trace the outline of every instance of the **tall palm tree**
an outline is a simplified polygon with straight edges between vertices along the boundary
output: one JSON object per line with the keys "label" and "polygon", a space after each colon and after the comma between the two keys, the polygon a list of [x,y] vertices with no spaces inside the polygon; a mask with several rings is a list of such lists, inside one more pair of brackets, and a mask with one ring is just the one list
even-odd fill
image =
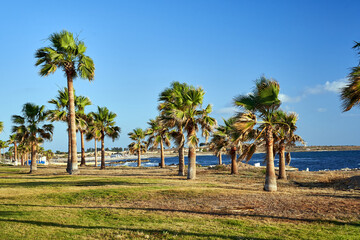
{"label": "tall palm tree", "polygon": [[11,134],[13,135],[10,135],[8,143],[11,144],[15,145],[14,146],[14,159],[17,166],[18,163],[18,158],[17,147],[18,139],[16,134]]}
{"label": "tall palm tree", "polygon": [[26,103],[23,107],[22,112],[22,116],[18,115],[13,115],[12,120],[15,125],[12,129],[13,133],[21,135],[23,139],[27,139],[30,145],[31,149],[31,160],[30,173],[37,170],[36,157],[37,150],[40,144],[41,144],[46,140],[51,140],[53,132],[53,124],[42,124],[47,119],[47,115],[44,105],[40,106],[30,103]]}
{"label": "tall palm tree", "polygon": [[161,158],[160,167],[163,168],[165,167],[164,146],[164,144],[169,147],[171,143],[170,144],[170,139],[169,128],[165,126],[164,122],[161,121],[161,117],[157,117],[156,119],[151,119],[148,123],[150,127],[147,129],[146,134],[149,136],[148,141],[148,145],[157,148],[160,143],[160,154]]}
{"label": "tall palm tree", "polygon": [[84,135],[86,130],[88,126],[88,123],[90,120],[84,111],[86,106],[92,105],[92,104],[89,98],[84,96],[79,96],[77,97],[76,98],[76,104],[77,112],[76,110],[77,123],[77,127],[80,133],[81,139],[81,162],[80,166],[85,166],[85,154],[84,139]]}
{"label": "tall palm tree", "polygon": [[84,79],[91,81],[94,79],[95,69],[93,61],[91,58],[85,55],[86,47],[84,43],[73,36],[73,34],[65,30],[58,33],[51,34],[48,40],[50,41],[50,46],[42,48],[37,50],[35,56],[38,59],[35,65],[41,67],[39,74],[42,76],[47,76],[56,71],[58,67],[63,70],[67,78],[69,101],[69,117],[71,137],[71,163],[69,171],[70,175],[78,171],[77,158],[76,133],[75,108],[74,95],[73,80],[79,76]]}
{"label": "tall palm tree", "polygon": [[205,91],[200,87],[196,88],[192,86],[183,85],[184,87],[176,94],[174,104],[170,103],[165,104],[163,113],[167,118],[174,119],[174,122],[178,122],[182,123],[182,127],[187,134],[187,143],[189,147],[189,152],[188,159],[189,157],[188,174],[187,179],[196,179],[196,148],[198,143],[198,139],[195,133],[201,128],[203,136],[207,139],[214,126],[216,125],[216,120],[208,115],[213,111],[211,105],[209,105],[204,109],[201,108],[203,102],[203,98]]}
{"label": "tall palm tree", "polygon": [[[245,111],[237,121],[237,128],[244,132],[248,131],[254,128],[256,124],[261,124],[262,129],[260,133],[264,133],[264,139],[266,143],[266,176],[264,190],[269,191],[276,191],[277,189],[276,178],[274,164],[274,159],[273,148],[274,144],[273,133],[274,126],[276,125],[275,112],[280,106],[281,102],[278,98],[280,87],[277,81],[272,79],[268,79],[263,76],[255,82],[255,88],[253,92],[249,94],[237,96],[234,100],[234,104],[240,108],[240,109]],[[258,122],[257,117],[262,120]]]}
{"label": "tall palm tree", "polygon": [[135,153],[136,152],[138,156],[138,160],[137,163],[139,168],[141,165],[141,154],[145,152],[146,152],[147,146],[147,142],[145,141],[144,140],[146,136],[146,131],[140,128],[135,128],[137,129],[133,129],[133,131],[128,133],[129,138],[132,140],[134,140],[134,142],[130,143],[129,146],[128,146],[131,153]]}
{"label": "tall palm tree", "polygon": [[92,112],[91,115],[92,113],[94,119],[94,123],[99,131],[100,132],[101,148],[101,169],[105,169],[105,155],[104,140],[105,136],[109,137],[114,141],[118,138],[120,137],[120,133],[121,131],[120,127],[116,126],[115,123],[116,125],[115,119],[117,115],[114,113],[110,111],[105,107],[98,107],[98,111],[96,112]]}

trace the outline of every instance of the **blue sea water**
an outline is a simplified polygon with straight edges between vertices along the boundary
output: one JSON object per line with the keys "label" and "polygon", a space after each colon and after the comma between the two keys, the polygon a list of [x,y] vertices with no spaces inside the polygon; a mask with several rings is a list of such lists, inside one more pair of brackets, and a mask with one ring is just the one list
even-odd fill
{"label": "blue sea water", "polygon": [[[300,170],[305,170],[309,167],[309,171],[330,170],[337,170],[345,168],[360,168],[360,151],[322,151],[320,152],[297,152],[291,153],[291,161],[290,166],[297,168]],[[198,165],[207,166],[214,165],[218,164],[218,158],[214,156],[197,156],[196,160]],[[265,166],[264,159],[266,154],[260,153],[256,153],[248,163],[252,165],[259,162],[261,166]],[[160,158],[148,158],[149,162],[143,162],[141,166],[158,166],[160,162]],[[178,164],[178,157],[166,157],[165,160],[166,165]],[[223,155],[223,164],[230,164],[230,159],[228,155]],[[128,162],[118,165],[135,166],[138,164],[135,162]],[[276,155],[275,162],[275,166],[278,166],[279,161]],[[185,164],[189,163],[188,162],[187,157],[185,157]]]}

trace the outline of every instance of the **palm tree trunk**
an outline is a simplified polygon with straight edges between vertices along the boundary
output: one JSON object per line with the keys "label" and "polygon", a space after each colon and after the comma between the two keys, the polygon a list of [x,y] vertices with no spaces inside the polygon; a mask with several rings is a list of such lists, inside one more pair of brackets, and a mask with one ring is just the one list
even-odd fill
{"label": "palm tree trunk", "polygon": [[287,179],[285,165],[285,145],[284,140],[281,140],[280,144],[279,159],[279,174],[278,179]]}
{"label": "palm tree trunk", "polygon": [[222,154],[220,151],[218,154],[218,162],[219,160],[218,165],[222,165]]}
{"label": "palm tree trunk", "polygon": [[139,143],[139,148],[137,154],[138,154],[138,158],[137,163],[139,168],[141,165],[141,152],[140,145]]}
{"label": "palm tree trunk", "polygon": [[70,173],[71,157],[71,138],[70,125],[70,121],[68,121],[68,158],[66,171],[69,173]]}
{"label": "palm tree trunk", "polygon": [[179,169],[178,176],[185,176],[185,168],[184,151],[184,144],[183,142],[181,146],[180,146],[178,151],[179,155]]}
{"label": "palm tree trunk", "polygon": [[18,161],[17,150],[17,145],[15,141],[14,144],[14,157],[16,164],[17,165],[18,165]]}
{"label": "palm tree trunk", "polygon": [[95,156],[95,167],[97,167],[97,141],[95,138],[95,148],[94,152]]}
{"label": "palm tree trunk", "polygon": [[81,162],[80,166],[84,166],[86,165],[85,160],[85,155],[84,140],[84,131],[80,130],[81,140]]}
{"label": "palm tree trunk", "polygon": [[235,146],[232,146],[230,151],[231,161],[231,174],[238,174],[238,165],[236,160],[237,156],[236,151],[237,150]]}
{"label": "palm tree trunk", "polygon": [[22,154],[20,155],[21,161],[21,166],[24,166],[24,154]]}
{"label": "palm tree trunk", "polygon": [[160,167],[163,168],[165,167],[164,151],[163,141],[161,138],[160,142],[160,146],[161,158],[161,162]]}
{"label": "palm tree trunk", "polygon": [[32,172],[37,171],[36,155],[36,146],[33,144],[32,143],[31,150],[31,159],[30,172],[28,173],[34,173]]}
{"label": "palm tree trunk", "polygon": [[99,169],[105,169],[105,155],[104,140],[104,132],[102,132],[101,135],[101,168]]}
{"label": "palm tree trunk", "polygon": [[277,187],[275,171],[274,163],[273,144],[273,133],[272,128],[271,126],[267,126],[266,133],[266,151],[267,159],[266,172],[266,176],[264,188],[265,191],[277,191]]}
{"label": "palm tree trunk", "polygon": [[[191,146],[193,145],[189,146],[188,168],[188,172],[187,179],[195,179],[196,177],[196,146]],[[189,135],[191,136],[195,136],[196,135],[195,128],[193,128],[189,131]]]}
{"label": "palm tree trunk", "polygon": [[79,172],[78,168],[77,157],[76,133],[75,110],[74,95],[73,80],[71,74],[72,73],[67,73],[68,86],[69,106],[70,123],[71,141],[71,162],[69,172],[71,174],[75,174]]}

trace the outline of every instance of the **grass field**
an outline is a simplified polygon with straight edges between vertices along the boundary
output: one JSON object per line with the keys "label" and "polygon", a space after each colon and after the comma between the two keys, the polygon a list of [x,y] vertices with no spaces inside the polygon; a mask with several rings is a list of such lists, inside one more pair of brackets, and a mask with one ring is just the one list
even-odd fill
{"label": "grass field", "polygon": [[79,175],[70,176],[65,173],[64,167],[40,167],[36,174],[27,175],[28,169],[20,167],[0,166],[0,239],[360,239],[360,192],[358,184],[360,171],[338,172],[289,172],[289,180],[278,182],[278,192],[270,193],[262,191],[264,176],[264,170],[252,168],[240,170],[240,174],[236,176],[229,175],[229,171],[199,168],[197,180],[189,181],[182,177],[178,177],[176,168],[111,168],[104,170],[99,170],[92,167],[83,167]]}

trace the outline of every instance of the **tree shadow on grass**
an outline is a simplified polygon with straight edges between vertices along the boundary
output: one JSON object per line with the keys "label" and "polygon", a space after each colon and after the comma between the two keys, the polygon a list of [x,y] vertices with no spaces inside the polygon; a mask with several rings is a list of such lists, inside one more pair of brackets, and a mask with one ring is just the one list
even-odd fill
{"label": "tree shadow on grass", "polygon": [[85,187],[98,186],[115,185],[120,186],[118,185],[125,186],[138,186],[149,185],[153,185],[153,183],[133,183],[126,181],[97,181],[90,180],[86,181],[41,181],[27,182],[5,183],[0,183],[0,187],[23,187],[27,188],[46,187],[69,187],[74,186]]}
{"label": "tree shadow on grass", "polygon": [[20,204],[1,204],[8,206],[19,206],[40,207],[59,208],[82,209],[108,209],[131,210],[151,211],[160,212],[174,212],[183,213],[204,215],[217,216],[234,216],[249,217],[265,219],[273,219],[289,221],[298,222],[318,223],[322,224],[324,223],[337,225],[342,226],[346,225],[359,226],[360,228],[360,222],[343,222],[334,220],[322,219],[297,218],[278,216],[257,214],[239,213],[217,212],[206,212],[181,209],[176,209],[154,208],[145,208],[125,207],[103,206],[90,206],[86,207],[80,206],[68,206],[64,205],[60,206],[56,205],[42,205]]}
{"label": "tree shadow on grass", "polygon": [[[248,239],[248,237],[230,236],[232,235],[213,234],[197,233],[193,232],[177,231],[166,229],[158,229],[154,230],[152,229],[134,228],[128,227],[124,228],[104,226],[86,226],[70,224],[62,224],[54,222],[46,222],[40,221],[28,220],[8,219],[0,218],[0,222],[8,222],[19,223],[30,224],[35,225],[41,227],[57,227],[61,228],[84,229],[108,229],[120,231],[131,231],[135,233],[142,232],[148,234],[164,235],[164,233],[172,235],[181,236],[199,237],[206,238],[229,239]],[[250,238],[257,240],[263,240],[260,238]]]}

